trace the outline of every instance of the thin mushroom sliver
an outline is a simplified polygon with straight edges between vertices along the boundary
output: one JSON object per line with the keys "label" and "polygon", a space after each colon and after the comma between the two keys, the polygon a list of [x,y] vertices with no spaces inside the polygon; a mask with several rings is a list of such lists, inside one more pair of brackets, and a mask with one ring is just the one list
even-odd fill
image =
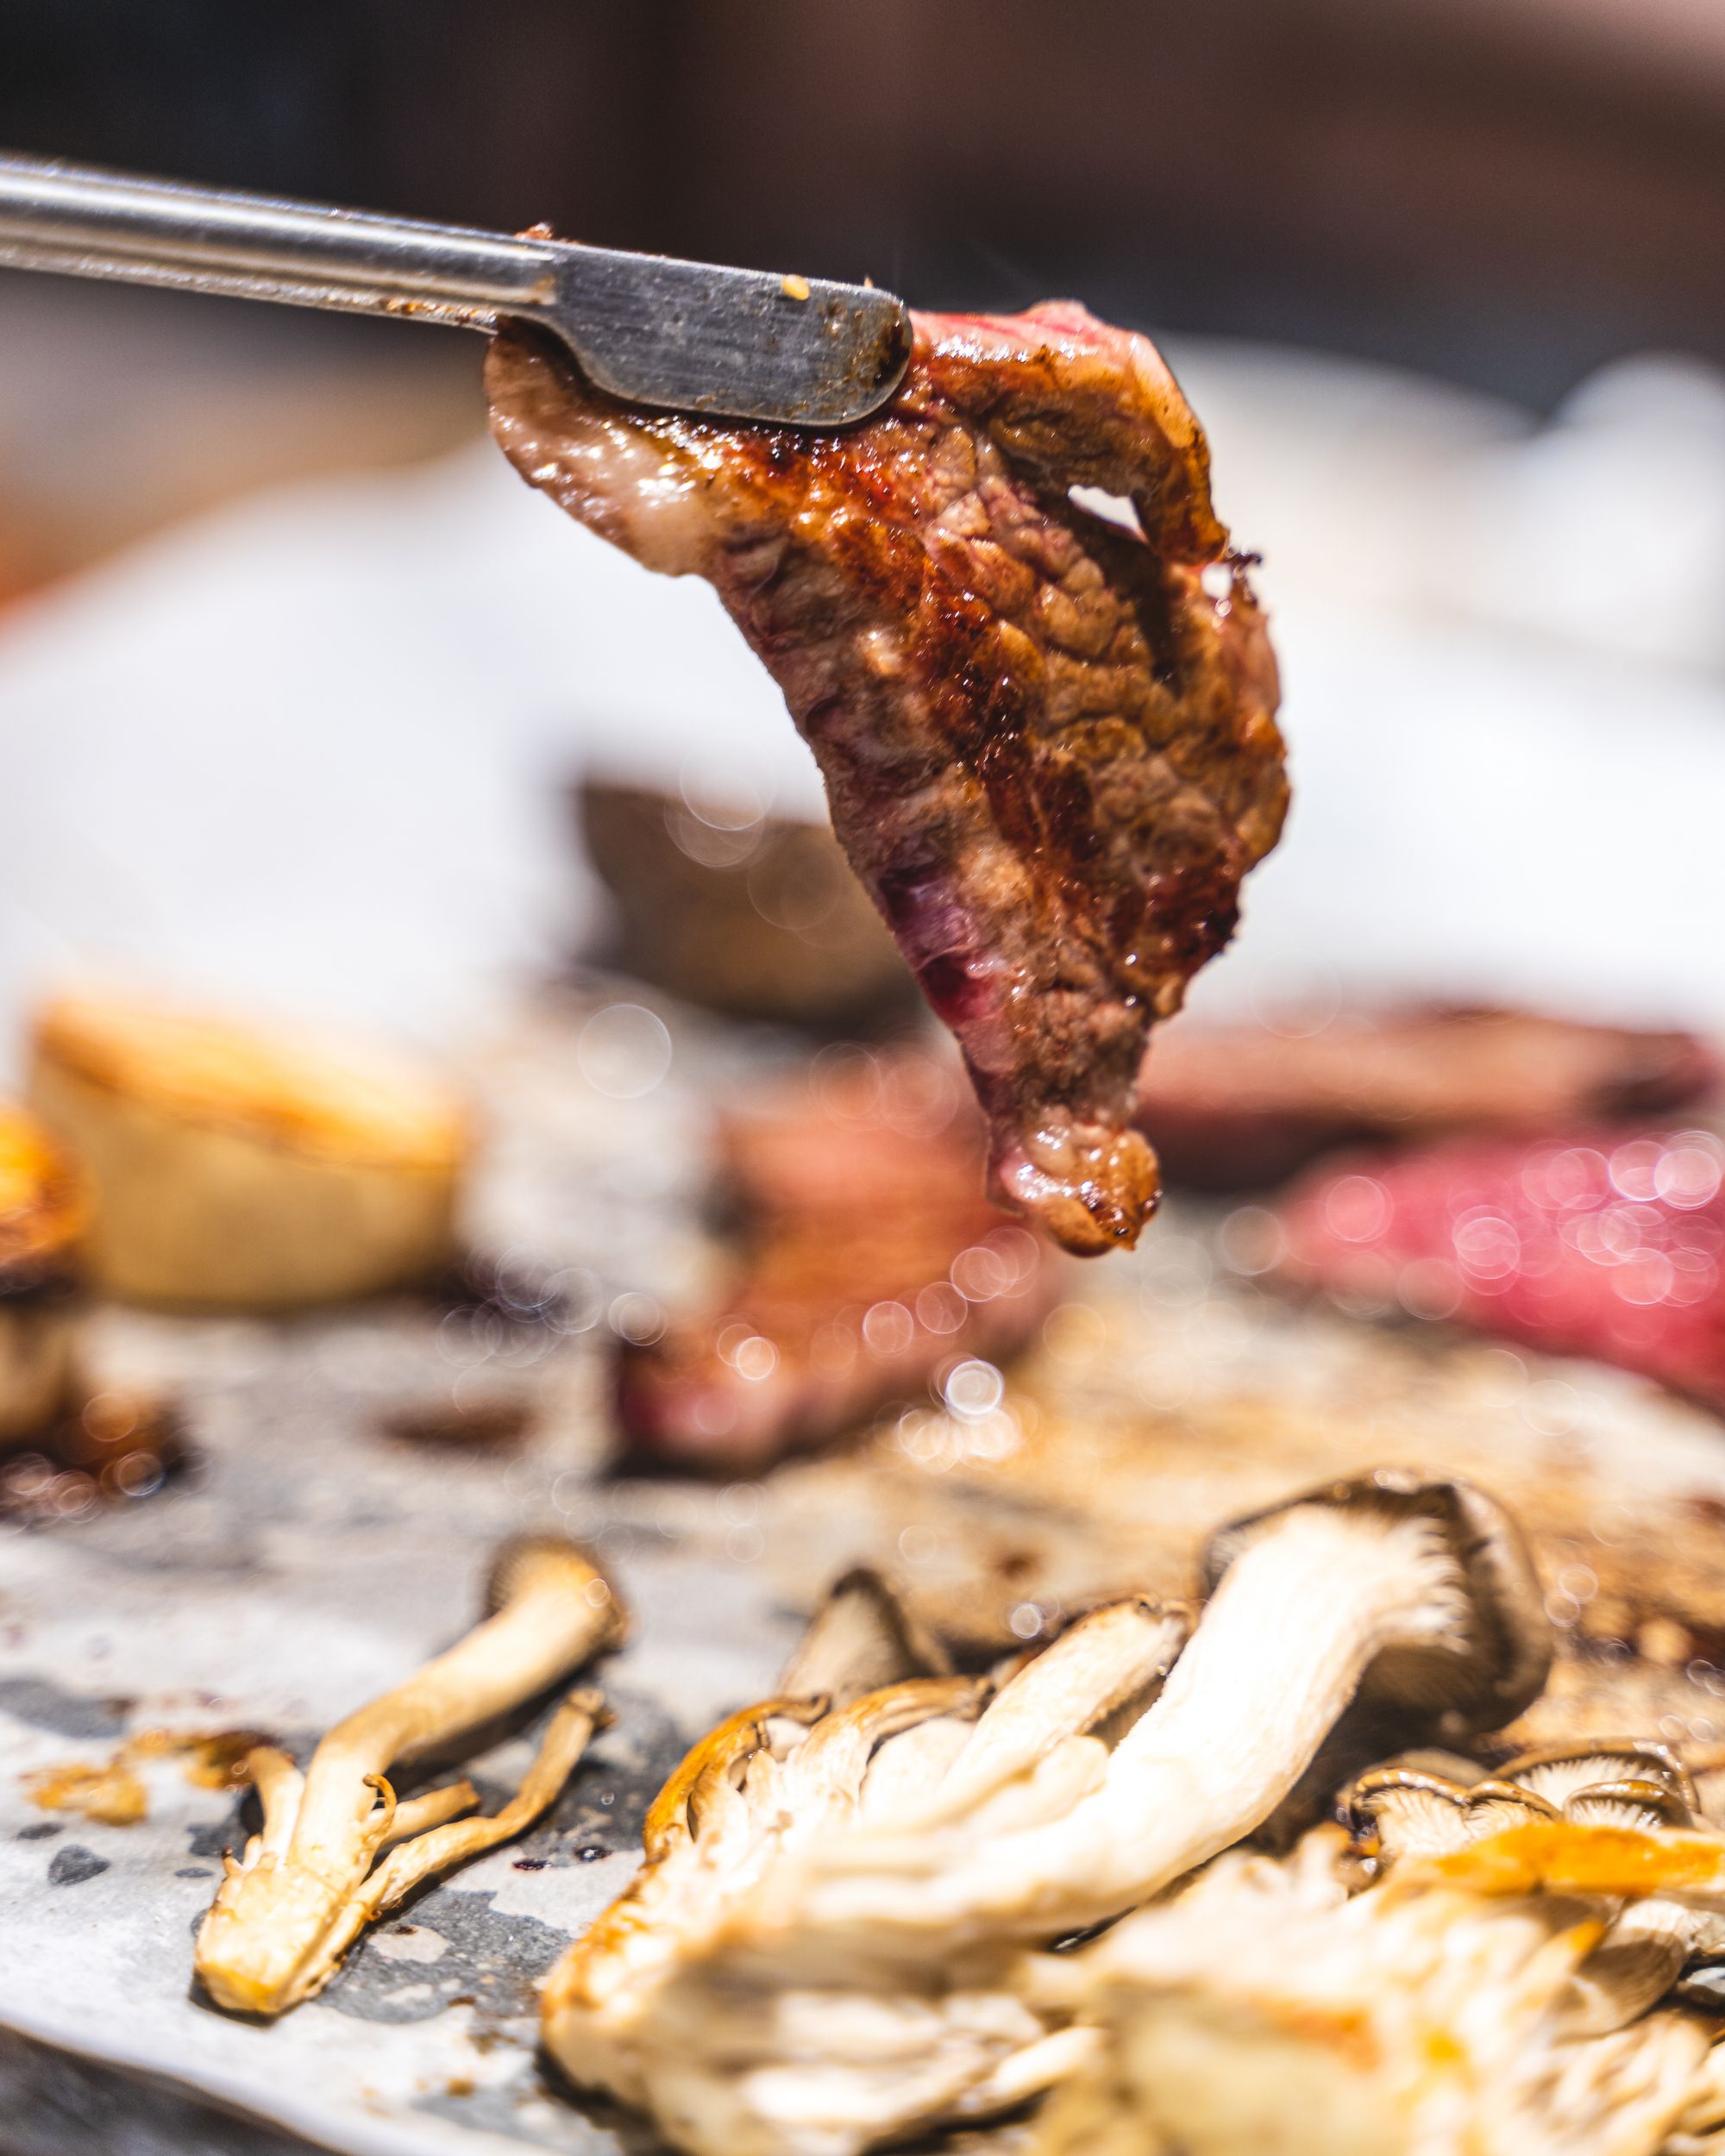
{"label": "thin mushroom sliver", "polygon": [[214,2002],[232,2010],[276,2015],[322,1988],[363,1927],[430,1876],[523,1832],[555,1798],[605,1713],[597,1692],[574,1691],[555,1710],[518,1795],[493,1817],[460,1819],[478,1799],[466,1781],[398,1804],[386,1772],[398,1760],[443,1745],[520,1707],[623,1637],[627,1618],[611,1585],[575,1545],[549,1536],[506,1545],[492,1570],[486,1620],[404,1683],[349,1715],[322,1740],[303,1775],[283,1752],[260,1746],[248,1759],[264,1818],[241,1859],[224,1858],[225,1877],[198,1935],[195,1972]]}

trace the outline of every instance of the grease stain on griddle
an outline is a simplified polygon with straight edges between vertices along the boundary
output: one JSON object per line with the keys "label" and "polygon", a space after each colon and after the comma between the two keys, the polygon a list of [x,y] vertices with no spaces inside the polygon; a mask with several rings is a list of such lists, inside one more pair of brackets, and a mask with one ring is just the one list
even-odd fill
{"label": "grease stain on griddle", "polygon": [[198,1457],[187,1441],[183,1417],[176,1406],[154,1398],[111,1392],[99,1394],[37,1435],[28,1448],[10,1453],[0,1470],[0,1517],[37,1527],[77,1522],[111,1506],[130,1506],[151,1498],[194,1473]]}
{"label": "grease stain on griddle", "polygon": [[536,2148],[551,2148],[573,2156],[594,2156],[600,2149],[616,2156],[664,2156],[665,2143],[649,2122],[601,2096],[566,2082],[548,2062],[524,2049],[518,2067],[505,2080],[475,2086],[467,2076],[452,2077],[443,2088],[417,2099],[413,2109],[456,2123],[467,2130],[498,2134]]}
{"label": "grease stain on griddle", "polygon": [[69,1843],[56,1852],[47,1869],[47,1878],[50,1884],[56,1886],[75,1885],[97,1876],[110,1868],[110,1860],[79,1845]]}
{"label": "grease stain on griddle", "polygon": [[135,1702],[129,1697],[80,1695],[69,1690],[49,1680],[32,1675],[0,1678],[0,1711],[33,1727],[75,1740],[116,1737],[122,1733]]}
{"label": "grease stain on griddle", "polygon": [[462,1402],[448,1397],[390,1410],[380,1417],[377,1426],[386,1436],[413,1445],[499,1452],[517,1446],[530,1432],[535,1419],[531,1403],[516,1395]]}
{"label": "grease stain on griddle", "polygon": [[505,1327],[522,1331],[543,1330],[560,1333],[568,1329],[573,1299],[555,1271],[481,1253],[472,1253],[428,1285],[428,1299],[443,1315],[492,1320]]}
{"label": "grease stain on griddle", "polygon": [[363,1942],[321,1996],[323,2003],[349,2018],[392,2025],[425,2020],[443,2013],[464,1996],[476,1999],[475,2009],[489,2019],[506,2020],[536,2014],[537,1985],[568,1943],[567,1933],[527,1915],[498,1914],[486,1893],[462,1890],[458,1884],[434,1888],[412,1905],[412,1924],[436,1933],[448,1943],[443,1966],[377,1952]]}
{"label": "grease stain on griddle", "polygon": [[187,1854],[193,1858],[219,1858],[226,1850],[240,1851],[244,1847],[248,1833],[247,1821],[248,1793],[242,1793],[225,1815],[218,1821],[186,1827]]}

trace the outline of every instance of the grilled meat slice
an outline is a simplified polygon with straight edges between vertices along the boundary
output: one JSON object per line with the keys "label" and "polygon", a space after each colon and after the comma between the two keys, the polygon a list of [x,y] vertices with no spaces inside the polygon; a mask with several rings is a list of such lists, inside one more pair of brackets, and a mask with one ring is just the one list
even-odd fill
{"label": "grilled meat slice", "polygon": [[[584,385],[563,358],[523,331],[498,337],[487,364],[494,432],[525,479],[655,570],[706,576],[780,685],[825,775],[836,832],[936,1009],[958,1037],[988,1123],[993,1192],[1080,1253],[1132,1244],[1157,1197],[1155,1159],[1129,1116],[1148,1028],[1179,1007],[1189,977],[1232,936],[1242,875],[1276,840],[1286,804],[1275,665],[1261,615],[1210,504],[1206,443],[1181,393],[1151,344],[1061,302],[1015,318],[920,317],[905,385],[883,413],[841,434],[752,428],[633,411]],[[1117,497],[1125,523],[1073,501],[1075,486]]]}
{"label": "grilled meat slice", "polygon": [[1398,1158],[1345,1160],[1297,1185],[1281,1209],[1287,1276],[1364,1305],[1450,1318],[1550,1352],[1578,1354],[1622,1366],[1725,1409],[1725,1143],[1709,1131],[1626,1131],[1599,1130],[1532,1143],[1446,1144]]}
{"label": "grilled meat slice", "polygon": [[911,1051],[892,1058],[863,1056],[727,1119],[719,1130],[722,1184],[740,1219],[735,1271],[709,1308],[676,1321],[655,1342],[618,1347],[617,1406],[624,1440],[637,1454],[718,1474],[759,1472],[782,1455],[833,1437],[892,1400],[917,1396],[949,1362],[1008,1356],[1026,1342],[1047,1313],[1052,1288],[1051,1253],[1032,1234],[1000,1221],[980,1191],[980,1131],[944,1069]]}
{"label": "grilled meat slice", "polygon": [[1291,1012],[1288,1033],[1255,1024],[1208,1025],[1190,1021],[1158,1037],[1140,1073],[1136,1113],[1172,1184],[1220,1191],[1265,1188],[1339,1144],[1372,1141],[1416,1144],[1448,1132],[1527,1134],[1678,1109],[1715,1091],[1721,1077],[1717,1057],[1691,1033],[1597,1025],[1515,1010],[1471,1008],[1347,1013],[1308,1031]]}

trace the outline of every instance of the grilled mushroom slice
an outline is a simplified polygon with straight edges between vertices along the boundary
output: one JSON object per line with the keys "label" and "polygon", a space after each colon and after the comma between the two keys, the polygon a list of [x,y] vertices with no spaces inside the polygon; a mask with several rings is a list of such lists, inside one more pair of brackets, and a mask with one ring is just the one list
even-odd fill
{"label": "grilled mushroom slice", "polygon": [[39,1431],[72,1401],[80,1241],[85,1224],[81,1192],[69,1164],[34,1118],[0,1101],[0,1449]]}
{"label": "grilled mushroom slice", "polygon": [[1047,2109],[1035,2144],[1036,2156],[1414,2156],[1465,2149],[1477,2156],[1655,2156],[1678,2130],[1697,2130],[1725,2115],[1709,2027],[1697,2016],[1665,2007],[1609,2033],[1582,2034],[1568,2020],[1569,1995],[1611,1905],[1571,1896],[1494,1900],[1466,1891],[1418,1863],[1352,1897],[1325,1871],[1322,1829],[1287,1866],[1236,1853],[1220,1858],[1172,1902],[1138,1914],[1076,1958],[1027,1965],[1023,1986],[1032,2002],[1054,1997],[1100,2025],[1095,2049]]}
{"label": "grilled mushroom slice", "polygon": [[1113,1749],[1097,1789],[1058,1817],[1015,1833],[977,1834],[970,1820],[919,1833],[859,1832],[822,1843],[768,1921],[853,1936],[874,1952],[954,1952],[1010,1939],[1053,1938],[1085,1928],[1132,1907],[1259,1826],[1287,1794],[1355,1698],[1392,1708],[1410,1731],[1447,1740],[1507,1722],[1539,1693],[1550,1661],[1550,1633],[1525,1548],[1515,1526],[1491,1499],[1468,1485],[1388,1470],[1310,1493],[1226,1528],[1211,1543],[1204,1570],[1215,1592],[1164,1689]]}
{"label": "grilled mushroom slice", "polygon": [[837,1583],[818,1613],[773,1696],[730,1716],[693,1748],[650,1806],[643,1831],[644,1865],[634,1882],[555,1966],[543,1990],[542,2015],[545,2044],[572,2079],[656,2111],[654,2087],[661,2066],[652,2015],[678,1966],[705,1952],[737,1902],[786,1840],[858,1805],[873,1757],[886,1757],[886,1739],[938,1720],[973,1718],[984,1689],[981,1681],[954,1677],[878,1575],[858,1570]]}
{"label": "grilled mushroom slice", "polygon": [[285,1308],[376,1292],[433,1270],[451,1251],[457,1192],[470,1141],[463,1108],[442,1086],[392,1062],[162,1006],[87,996],[54,1001],[36,1019],[30,1093],[41,1118],[69,1144],[88,1177],[93,1202],[89,1257],[97,1282],[121,1297],[160,1304],[234,1309]]}
{"label": "grilled mushroom slice", "polygon": [[596,1692],[574,1691],[555,1710],[518,1793],[494,1818],[458,1819],[477,1799],[466,1782],[398,1804],[386,1773],[393,1763],[470,1733],[524,1703],[624,1637],[627,1620],[614,1591],[588,1557],[573,1543],[546,1536],[505,1545],[492,1570],[483,1622],[400,1686],[351,1714],[321,1741],[304,1774],[273,1747],[254,1749],[247,1762],[263,1809],[263,1826],[239,1861],[225,1858],[225,1877],[197,1938],[195,1972],[216,2003],[234,2010],[276,2015],[319,1990],[363,1927],[427,1877],[522,1832],[554,1801],[604,1713]]}
{"label": "grilled mushroom slice", "polygon": [[[936,1970],[907,1984],[894,1971],[881,1983],[847,1957],[787,1983],[778,1966],[741,1967],[725,1957],[762,1885],[803,1846],[865,1819],[943,1816],[957,1805],[983,1830],[1057,1814],[1101,1777],[1107,1749],[1089,1731],[1157,1686],[1185,1636],[1185,1615],[1135,1598],[1089,1613],[1043,1651],[993,1679],[955,1678],[944,1670],[878,1579],[856,1574],[836,1589],[782,1680],[780,1695],[720,1724],[675,1773],[649,1814],[646,1865],[636,1883],[552,1972],[543,1999],[544,2041],[566,2073],[645,2109],[678,2147],[722,2156],[819,2148],[826,2156],[1018,2103],[1064,2072],[1088,2039],[1035,2015],[996,1978],[954,1988]],[[796,1695],[815,1679],[822,1693]]]}

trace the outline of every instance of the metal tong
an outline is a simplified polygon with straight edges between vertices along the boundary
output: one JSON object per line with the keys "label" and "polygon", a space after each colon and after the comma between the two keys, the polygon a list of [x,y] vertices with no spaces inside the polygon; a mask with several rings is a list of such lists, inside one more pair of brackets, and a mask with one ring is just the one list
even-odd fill
{"label": "metal tong", "polygon": [[900,300],[875,288],[570,244],[533,232],[514,236],[120,174],[62,162],[0,154],[0,265],[454,325],[491,333],[506,318],[536,323],[563,341],[591,381],[618,398],[653,406],[802,427],[835,427],[865,417],[888,398],[904,373],[911,346],[908,317]]}

